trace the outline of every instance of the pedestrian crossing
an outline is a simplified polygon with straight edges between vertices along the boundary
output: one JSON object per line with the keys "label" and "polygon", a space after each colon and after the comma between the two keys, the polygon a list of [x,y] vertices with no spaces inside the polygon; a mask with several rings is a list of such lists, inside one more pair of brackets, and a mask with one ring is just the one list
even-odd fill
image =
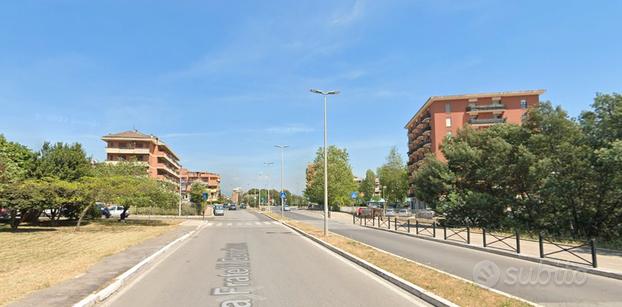
{"label": "pedestrian crossing", "polygon": [[205,227],[230,227],[234,228],[245,227],[262,227],[274,225],[279,225],[280,223],[276,221],[251,221],[247,222],[208,222]]}

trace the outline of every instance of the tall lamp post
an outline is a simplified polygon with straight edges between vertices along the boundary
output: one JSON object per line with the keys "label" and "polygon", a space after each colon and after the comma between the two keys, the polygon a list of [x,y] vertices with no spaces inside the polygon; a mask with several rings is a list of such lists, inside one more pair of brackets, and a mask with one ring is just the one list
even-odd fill
{"label": "tall lamp post", "polygon": [[[269,179],[269,170],[266,174],[266,186],[267,198],[266,200],[268,208],[270,207],[270,193],[269,184],[270,186]],[[268,167],[272,166],[275,163],[273,162],[264,162],[264,165]],[[261,208],[260,209],[261,211]]]}
{"label": "tall lamp post", "polygon": [[324,98],[324,236],[326,236],[328,232],[327,222],[328,212],[328,171],[327,158],[328,154],[327,143],[327,95],[336,95],[340,93],[339,91],[326,91],[315,89],[310,89],[311,92],[322,95]]}
{"label": "tall lamp post", "polygon": [[284,176],[284,149],[290,146],[287,145],[276,145],[274,146],[281,149],[281,193],[279,196],[281,200],[281,218],[283,218],[284,213],[284,198],[282,195],[283,191],[284,192],[283,188]]}

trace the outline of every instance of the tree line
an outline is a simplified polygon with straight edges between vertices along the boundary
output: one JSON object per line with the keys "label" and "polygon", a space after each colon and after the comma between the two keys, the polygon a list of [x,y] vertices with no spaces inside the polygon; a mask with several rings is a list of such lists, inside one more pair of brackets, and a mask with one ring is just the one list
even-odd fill
{"label": "tree line", "polygon": [[[383,196],[388,203],[401,203],[405,201],[407,194],[407,174],[405,164],[396,147],[391,148],[384,164],[377,168],[376,174],[373,170],[367,170],[365,178],[359,183],[355,182],[347,150],[334,146],[328,146],[328,201],[331,210],[339,210],[340,206],[360,205],[374,198],[376,183],[378,177]],[[310,165],[307,174],[307,184],[304,194],[311,202],[323,205],[324,201],[324,155],[323,148],[318,148],[315,159]],[[353,200],[352,193],[357,192],[357,197]],[[377,200],[381,197],[376,196]]]}
{"label": "tree line", "polygon": [[61,215],[77,221],[78,229],[83,219],[100,217],[101,213],[95,205],[96,202],[112,203],[122,205],[126,210],[132,207],[174,207],[179,200],[172,184],[155,180],[147,176],[146,167],[132,162],[113,164],[95,163],[88,157],[80,144],[50,143],[46,142],[37,153],[18,143],[9,141],[0,134],[0,209],[8,211],[10,227],[15,231],[22,222],[38,225],[41,214],[47,216],[54,224],[60,219]]}
{"label": "tree line", "polygon": [[572,118],[559,106],[555,107],[549,102],[544,102],[526,112],[522,125],[502,124],[480,130],[464,127],[457,135],[445,139],[440,149],[447,161],[440,161],[430,155],[416,172],[414,178],[415,193],[417,198],[427,203],[450,223],[502,228],[514,228],[531,231],[542,231],[561,236],[619,238],[622,231],[622,94],[597,94],[590,110],[582,112],[578,118]]}

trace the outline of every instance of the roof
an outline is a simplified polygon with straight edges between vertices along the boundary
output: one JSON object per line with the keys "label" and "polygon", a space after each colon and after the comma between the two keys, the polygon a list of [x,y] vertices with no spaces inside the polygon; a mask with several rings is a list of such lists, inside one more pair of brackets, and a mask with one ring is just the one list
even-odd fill
{"label": "roof", "polygon": [[455,95],[437,96],[433,96],[429,97],[422,107],[418,110],[416,114],[408,121],[404,128],[406,128],[420,116],[422,112],[428,108],[433,102],[438,101],[450,100],[467,99],[473,98],[496,97],[518,96],[523,95],[541,95],[546,91],[543,89],[538,89],[536,90],[508,91],[504,92],[493,92],[485,93],[465,94]]}
{"label": "roof", "polygon": [[161,146],[165,148],[178,160],[180,160],[176,153],[172,151],[172,149],[166,144],[157,137],[153,135],[148,135],[138,131],[139,130],[129,130],[123,132],[110,134],[103,136],[101,139],[105,141],[110,140],[116,140],[120,139],[125,140],[149,140],[153,141],[156,145]]}
{"label": "roof", "polygon": [[103,137],[102,139],[106,139],[110,138],[110,139],[114,138],[135,139],[149,139],[153,138],[153,136],[142,133],[137,130],[129,130],[122,132],[113,134],[109,134]]}

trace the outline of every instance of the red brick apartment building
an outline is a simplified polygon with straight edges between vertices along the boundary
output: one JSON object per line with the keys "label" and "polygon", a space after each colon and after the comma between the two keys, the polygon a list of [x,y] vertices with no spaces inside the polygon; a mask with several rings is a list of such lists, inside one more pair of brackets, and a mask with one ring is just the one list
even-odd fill
{"label": "red brick apartment building", "polygon": [[422,164],[424,157],[431,152],[439,159],[445,160],[439,149],[442,142],[446,136],[456,134],[459,129],[467,125],[477,128],[484,128],[499,123],[506,123],[521,124],[523,116],[527,108],[539,104],[539,95],[544,94],[544,90],[518,91],[474,94],[443,96],[431,96],[405,126],[408,132],[408,149],[409,195],[413,193],[412,181],[415,171]]}
{"label": "red brick apartment building", "polygon": [[180,173],[182,181],[182,193],[188,201],[189,195],[188,193],[191,191],[191,185],[196,182],[200,182],[206,186],[208,190],[208,197],[207,201],[217,201],[220,196],[221,191],[220,188],[220,175],[215,173],[200,171],[189,171],[182,167]]}
{"label": "red brick apartment building", "polygon": [[138,163],[144,163],[148,168],[148,173],[150,177],[170,182],[179,188],[181,166],[179,163],[179,157],[162,140],[155,136],[144,134],[136,130],[131,130],[124,132],[106,135],[101,139],[107,143],[106,152],[106,163],[116,163],[119,161],[134,161]]}

